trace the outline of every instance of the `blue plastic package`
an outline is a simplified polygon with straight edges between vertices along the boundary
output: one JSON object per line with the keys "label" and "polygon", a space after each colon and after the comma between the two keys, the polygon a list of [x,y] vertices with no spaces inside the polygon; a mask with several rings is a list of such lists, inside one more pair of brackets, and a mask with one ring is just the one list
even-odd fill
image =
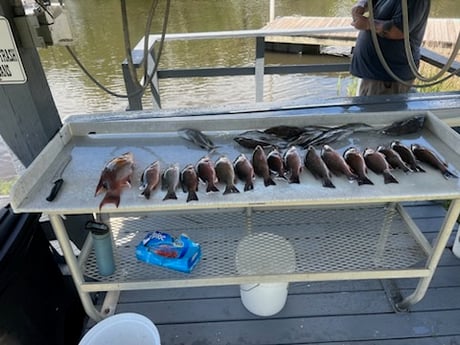
{"label": "blue plastic package", "polygon": [[156,231],[147,234],[145,238],[136,246],[136,258],[150,264],[156,265],[187,273],[191,272],[200,259],[201,257],[201,248],[199,244],[194,242],[185,234],[181,234],[179,238],[176,238],[167,233]]}

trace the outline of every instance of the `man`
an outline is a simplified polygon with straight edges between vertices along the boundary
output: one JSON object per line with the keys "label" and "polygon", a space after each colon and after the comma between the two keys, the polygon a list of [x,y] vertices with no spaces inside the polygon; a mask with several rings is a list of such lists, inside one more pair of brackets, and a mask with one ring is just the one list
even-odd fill
{"label": "man", "polygon": [[415,78],[410,68],[404,46],[404,41],[402,11],[402,1],[407,1],[408,9],[409,33],[410,46],[415,63],[418,68],[420,59],[420,50],[430,9],[430,0],[372,0],[375,27],[380,48],[387,64],[391,70],[403,83],[396,81],[385,69],[380,61],[373,43],[370,28],[370,19],[364,15],[368,10],[368,0],[359,0],[352,9],[353,26],[360,30],[353,53],[350,72],[353,75],[362,79],[360,85],[358,93],[359,96],[402,93],[408,92]]}

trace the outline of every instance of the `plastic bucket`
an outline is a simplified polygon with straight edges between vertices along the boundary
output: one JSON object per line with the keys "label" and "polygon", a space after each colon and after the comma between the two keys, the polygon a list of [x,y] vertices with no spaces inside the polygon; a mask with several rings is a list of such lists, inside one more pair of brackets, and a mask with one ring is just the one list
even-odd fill
{"label": "plastic bucket", "polygon": [[[236,266],[239,274],[246,275],[283,274],[294,272],[296,267],[295,252],[293,246],[283,237],[267,232],[259,233],[245,236],[238,245],[236,256]],[[242,302],[246,309],[252,313],[259,316],[270,316],[275,314],[282,310],[286,302],[288,294],[288,283],[284,282],[254,283],[240,285],[240,294]]]}
{"label": "plastic bucket", "polygon": [[246,309],[259,316],[270,316],[280,312],[283,308],[286,302],[288,294],[288,283],[263,283],[261,284],[244,284],[240,285],[240,293],[242,302]]}
{"label": "plastic bucket", "polygon": [[134,313],[121,313],[109,317],[101,321],[87,332],[78,345],[161,345],[159,333],[156,327],[149,319],[142,315]]}

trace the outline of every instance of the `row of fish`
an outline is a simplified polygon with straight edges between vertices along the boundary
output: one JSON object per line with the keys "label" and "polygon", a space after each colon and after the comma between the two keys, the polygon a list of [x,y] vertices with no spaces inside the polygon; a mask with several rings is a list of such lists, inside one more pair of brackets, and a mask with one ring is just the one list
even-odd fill
{"label": "row of fish", "polygon": [[[233,138],[238,144],[246,148],[253,149],[258,146],[265,148],[275,147],[279,149],[284,149],[294,145],[305,149],[309,146],[320,146],[326,144],[330,144],[336,141],[346,138],[352,134],[362,132],[396,136],[415,133],[419,131],[423,128],[425,120],[425,115],[416,115],[400,121],[396,121],[389,125],[381,128],[376,128],[370,125],[363,123],[349,123],[337,126],[323,126],[319,125],[299,126],[282,125],[270,127],[264,130],[252,130],[246,131]],[[211,151],[215,150],[217,147],[210,138],[201,131],[191,128],[184,128],[178,131],[179,136],[195,144],[201,148]]]}
{"label": "row of fish", "polygon": [[[307,149],[303,159],[296,146],[291,146],[283,154],[273,146],[267,154],[263,147],[258,145],[254,148],[251,159],[241,152],[233,161],[223,154],[215,162],[208,156],[204,156],[195,164],[187,164],[181,171],[178,164],[172,164],[162,170],[159,161],[154,161],[144,169],[140,179],[140,188],[145,198],[149,199],[151,194],[160,184],[167,192],[162,200],[177,199],[176,190],[181,186],[184,192],[188,193],[186,202],[198,200],[197,193],[200,179],[205,183],[207,193],[220,191],[216,183],[221,182],[226,186],[222,194],[237,193],[241,191],[235,186],[237,178],[244,182],[244,191],[254,190],[254,177],[262,177],[265,186],[276,185],[274,177],[284,179],[291,183],[300,183],[300,177],[303,167],[307,168],[315,178],[321,180],[324,187],[333,188],[332,175],[344,175],[350,180],[356,180],[359,185],[373,185],[367,174],[368,169],[383,176],[384,183],[399,183],[392,173],[392,169],[400,169],[407,173],[412,172],[425,172],[418,162],[425,163],[440,171],[445,178],[458,178],[448,168],[448,164],[442,161],[432,150],[414,143],[410,147],[394,140],[389,146],[380,146],[375,149],[367,148],[362,152],[356,147],[349,147],[342,155],[327,144],[323,145],[319,153],[311,144]],[[106,193],[99,206],[101,209],[104,204],[113,203],[118,207],[123,188],[130,187],[134,169],[134,156],[130,151],[110,160],[103,169],[95,194]]]}
{"label": "row of fish", "polygon": [[[245,148],[254,149],[257,145],[266,148],[273,146],[282,149],[292,146],[297,146],[305,149],[311,146],[320,146],[338,141],[348,137],[354,133],[372,133],[384,135],[398,136],[402,135],[415,133],[419,131],[423,128],[425,120],[425,115],[417,115],[400,121],[396,121],[389,125],[381,128],[376,128],[370,125],[363,123],[349,123],[337,126],[326,126],[312,125],[303,127],[282,125],[268,128],[264,130],[250,130],[242,133],[234,137],[234,141]],[[193,130],[188,129],[187,135],[182,137],[200,144],[203,136]],[[203,149],[207,146],[199,144]]]}

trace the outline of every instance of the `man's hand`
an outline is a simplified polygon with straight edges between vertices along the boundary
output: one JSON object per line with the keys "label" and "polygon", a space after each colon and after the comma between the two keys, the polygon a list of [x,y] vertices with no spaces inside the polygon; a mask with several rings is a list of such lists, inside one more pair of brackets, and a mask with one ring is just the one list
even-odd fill
{"label": "man's hand", "polygon": [[352,8],[351,13],[353,21],[352,21],[351,25],[357,29],[360,30],[369,30],[369,26],[370,27],[368,18],[364,16],[364,12],[365,14],[367,10],[367,1],[358,1]]}

